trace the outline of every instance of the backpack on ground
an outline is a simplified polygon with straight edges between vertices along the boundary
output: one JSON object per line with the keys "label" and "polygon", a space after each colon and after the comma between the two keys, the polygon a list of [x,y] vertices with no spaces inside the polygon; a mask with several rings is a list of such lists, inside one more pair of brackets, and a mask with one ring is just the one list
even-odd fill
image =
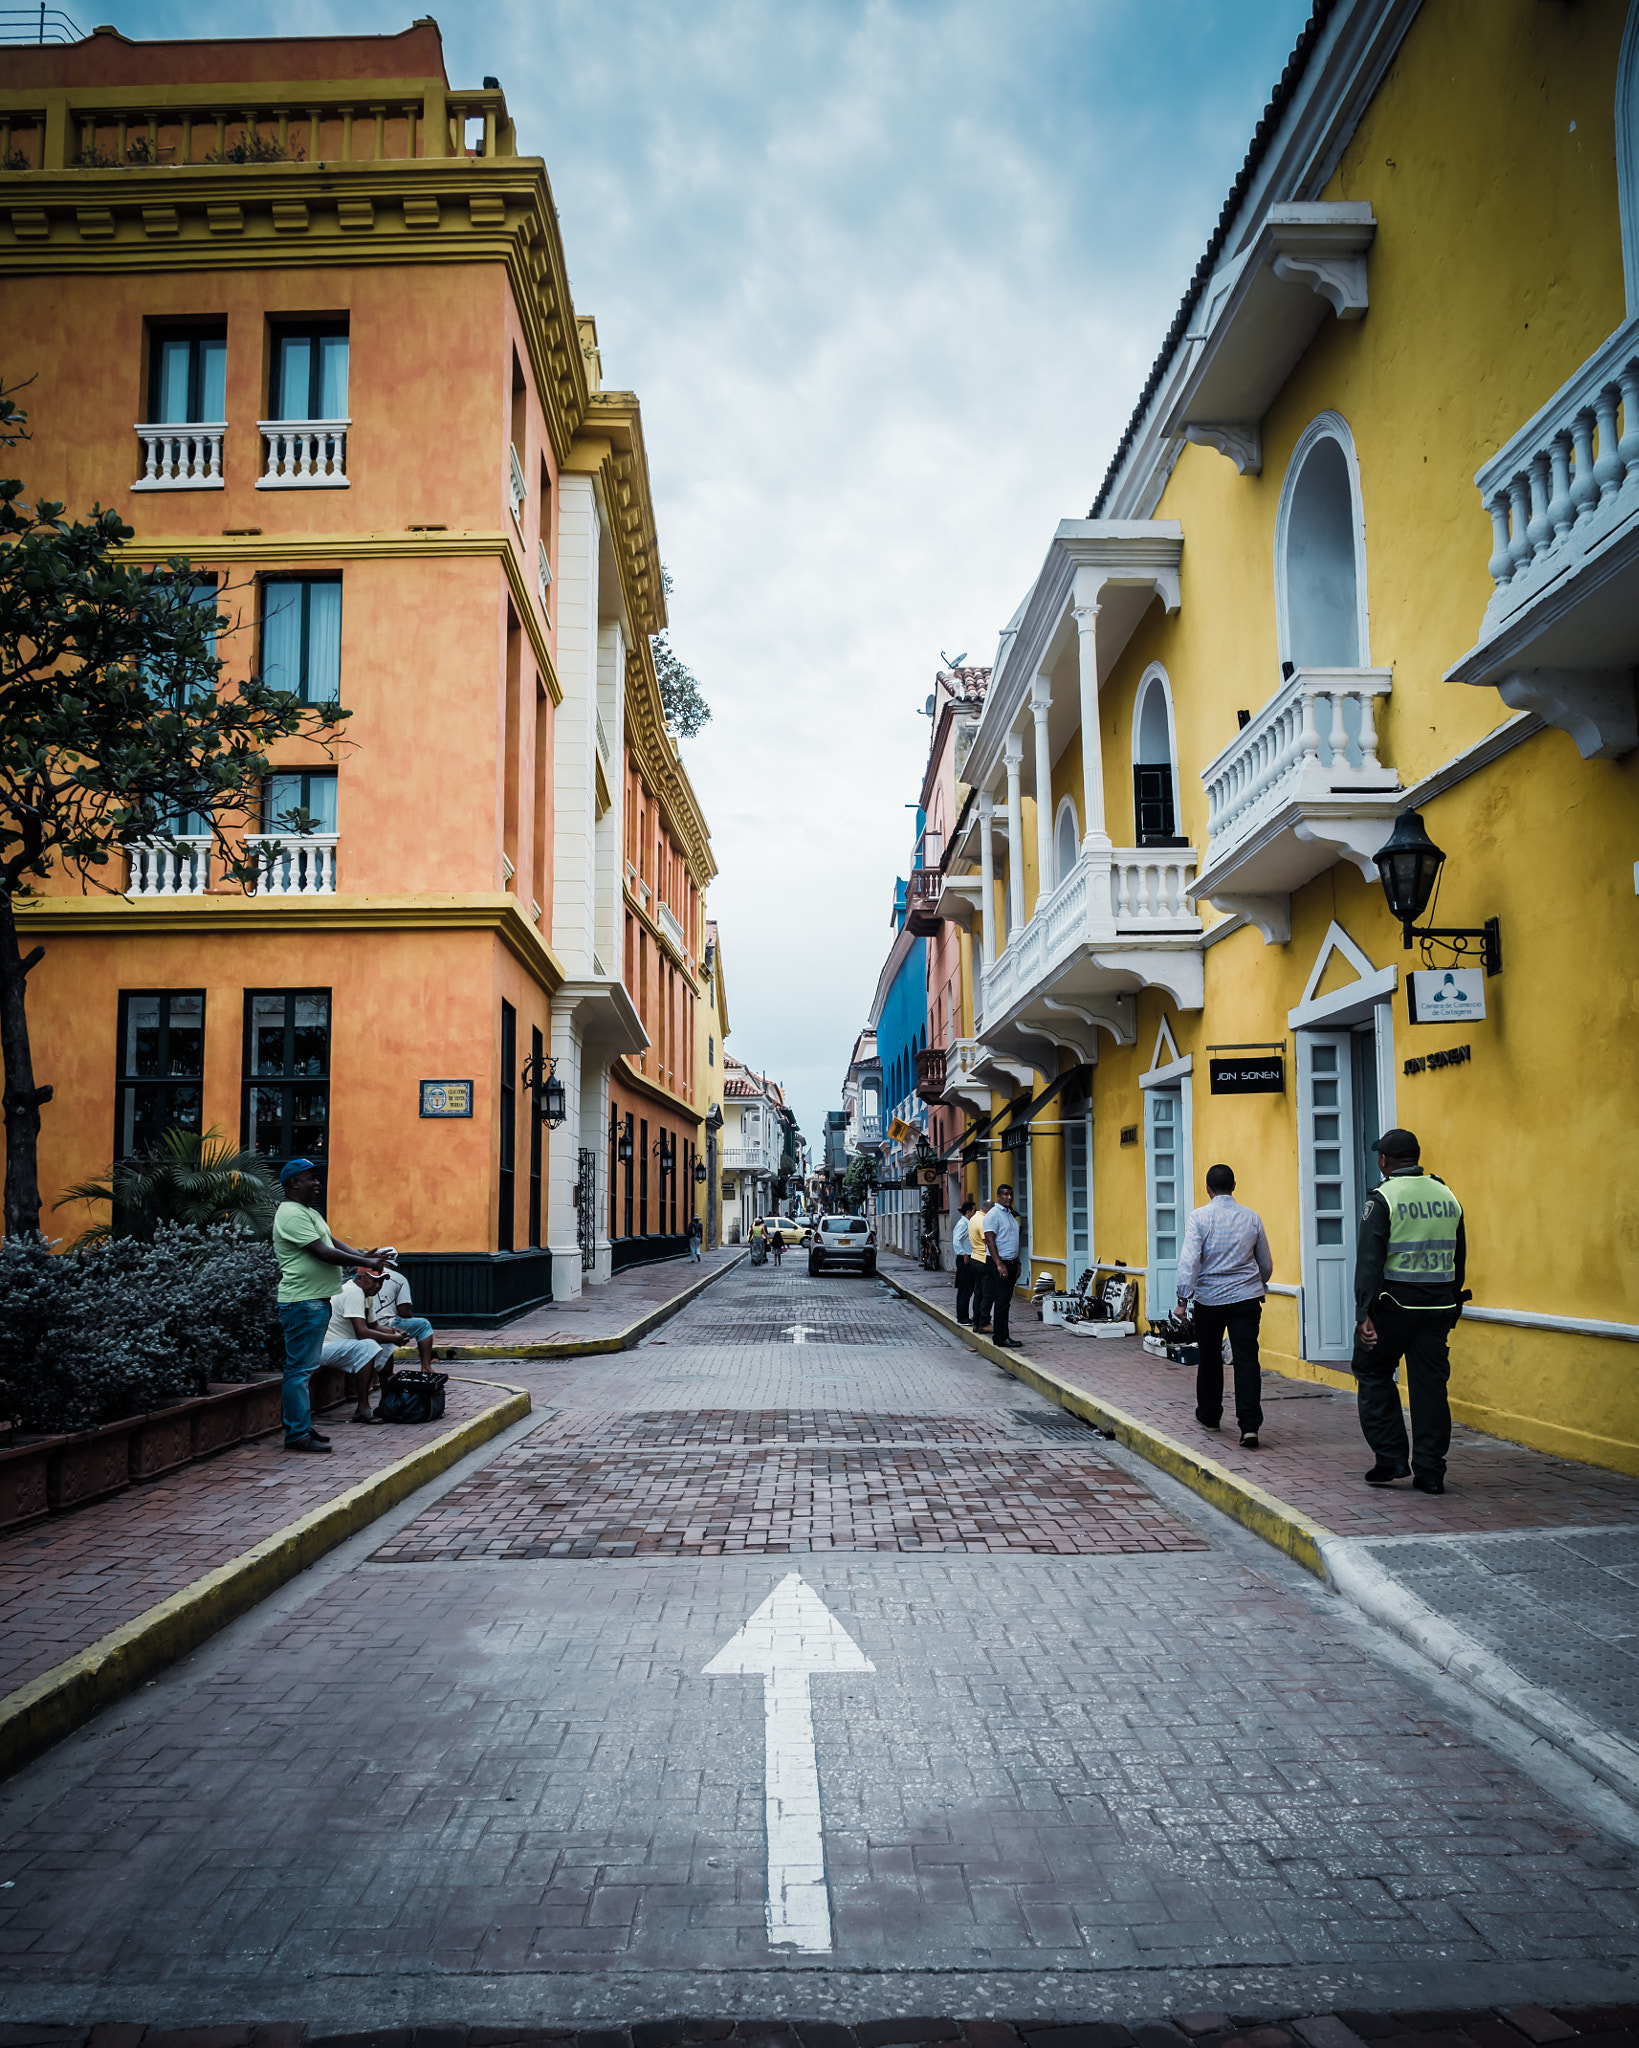
{"label": "backpack on ground", "polygon": [[390,1376],[381,1394],[377,1410],[383,1420],[393,1423],[420,1424],[441,1419],[445,1411],[445,1392],[448,1376],[443,1374],[400,1370]]}

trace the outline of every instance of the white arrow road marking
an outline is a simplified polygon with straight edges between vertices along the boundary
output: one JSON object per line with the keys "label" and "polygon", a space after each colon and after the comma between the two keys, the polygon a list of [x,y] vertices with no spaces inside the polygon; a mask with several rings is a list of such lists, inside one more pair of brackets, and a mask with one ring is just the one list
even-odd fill
{"label": "white arrow road marking", "polygon": [[796,1345],[805,1344],[808,1335],[823,1334],[822,1330],[816,1326],[806,1326],[799,1324],[791,1326],[786,1326],[782,1333],[790,1335]]}
{"label": "white arrow road marking", "polygon": [[833,1942],[824,1864],[822,1816],[809,1683],[814,1672],[874,1672],[874,1666],[814,1591],[795,1573],[788,1574],[703,1670],[703,1676],[763,1675],[765,1714],[765,1802],[767,1841],[767,1918],[769,1941],[813,1952],[831,1951]]}

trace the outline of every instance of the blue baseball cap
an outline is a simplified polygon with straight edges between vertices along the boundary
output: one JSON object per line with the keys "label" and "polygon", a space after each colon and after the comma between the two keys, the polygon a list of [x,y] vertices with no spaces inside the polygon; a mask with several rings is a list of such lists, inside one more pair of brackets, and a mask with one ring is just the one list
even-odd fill
{"label": "blue baseball cap", "polygon": [[286,1185],[293,1179],[304,1172],[320,1170],[316,1162],[304,1157],[287,1161],[279,1170],[279,1179],[281,1186]]}

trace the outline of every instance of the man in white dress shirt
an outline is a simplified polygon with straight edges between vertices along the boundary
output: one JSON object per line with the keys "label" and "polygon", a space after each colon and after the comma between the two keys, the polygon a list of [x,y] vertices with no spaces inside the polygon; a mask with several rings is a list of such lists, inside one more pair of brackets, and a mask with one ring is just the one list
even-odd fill
{"label": "man in white dress shirt", "polygon": [[994,1343],[1005,1348],[1024,1348],[1009,1335],[1009,1317],[1013,1291],[1020,1272],[1021,1228],[1014,1210],[1014,1191],[1011,1184],[1003,1183],[998,1187],[996,1204],[977,1221],[986,1251],[984,1274],[985,1290],[973,1328],[983,1334],[988,1322]]}
{"label": "man in white dress shirt", "polygon": [[1196,1416],[1202,1427],[1215,1432],[1221,1425],[1223,1406],[1222,1341],[1227,1330],[1232,1352],[1236,1411],[1242,1448],[1258,1449],[1262,1415],[1258,1337],[1261,1309],[1273,1260],[1261,1217],[1234,1200],[1235,1176],[1227,1165],[1215,1164],[1206,1172],[1208,1203],[1191,1211],[1177,1268],[1176,1291],[1179,1300],[1194,1299],[1194,1328],[1199,1349]]}

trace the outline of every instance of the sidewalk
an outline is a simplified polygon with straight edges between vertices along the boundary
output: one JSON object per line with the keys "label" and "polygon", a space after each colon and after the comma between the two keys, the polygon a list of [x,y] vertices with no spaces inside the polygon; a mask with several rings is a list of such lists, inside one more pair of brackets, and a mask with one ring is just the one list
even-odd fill
{"label": "sidewalk", "polygon": [[[1020,1363],[1106,1412],[1095,1416],[1138,1451],[1320,1572],[1336,1590],[1635,1801],[1639,1801],[1639,1480],[1455,1427],[1444,1495],[1418,1495],[1408,1485],[1369,1489],[1362,1477],[1372,1458],[1361,1437],[1353,1394],[1264,1372],[1261,1449],[1241,1450],[1231,1416],[1215,1435],[1194,1420],[1194,1371],[1145,1351],[1139,1339],[1090,1339],[1041,1325],[1023,1308],[1012,1321],[1024,1351],[1004,1354],[981,1340],[974,1347],[1013,1370]],[[954,1279],[886,1254],[881,1268],[893,1285],[948,1317],[954,1309]]]}
{"label": "sidewalk", "polygon": [[745,1246],[727,1246],[704,1252],[699,1266],[685,1256],[626,1269],[605,1284],[588,1287],[578,1296],[541,1307],[501,1326],[450,1326],[435,1331],[435,1352],[438,1359],[547,1357],[626,1348],[682,1306],[686,1297],[704,1282],[709,1282],[746,1255]]}
{"label": "sidewalk", "polygon": [[287,1455],[277,1431],[0,1538],[0,1776],[40,1748],[31,1731],[55,1740],[86,1714],[69,1710],[70,1698],[93,1711],[210,1634],[341,1540],[529,1409],[528,1396],[499,1384],[497,1380],[449,1377],[443,1421],[423,1427],[349,1426],[350,1402],[328,1410],[322,1421],[334,1449],[325,1457]]}

